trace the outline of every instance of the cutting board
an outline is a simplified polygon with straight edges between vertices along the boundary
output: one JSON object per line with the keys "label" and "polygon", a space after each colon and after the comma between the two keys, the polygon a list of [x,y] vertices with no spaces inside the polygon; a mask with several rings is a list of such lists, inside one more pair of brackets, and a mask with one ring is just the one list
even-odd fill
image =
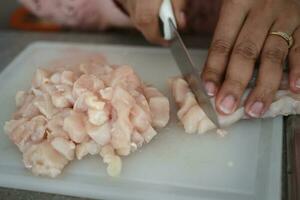
{"label": "cutting board", "polygon": [[[62,175],[55,179],[34,176],[23,167],[21,155],[2,130],[0,134],[0,186],[85,197],[107,199],[139,199],[150,200],[157,199],[166,200],[170,199],[175,200],[180,199],[191,200],[195,199],[206,200],[279,200],[281,192],[282,117],[273,119],[241,121],[228,128],[229,135],[223,138],[217,135],[214,130],[203,135],[190,135],[185,133],[177,121],[175,113],[175,107],[172,102],[172,112],[171,121],[167,127],[159,131],[157,136],[140,150],[123,159],[123,168],[121,176],[117,178],[111,178],[106,173],[106,167],[98,156],[88,157],[81,161],[75,161],[66,167]],[[89,45],[68,43],[59,43],[40,42],[29,45],[0,75],[0,126],[3,127],[5,121],[9,119],[15,108],[14,103],[14,95],[20,89],[28,89],[33,73],[37,67],[46,67],[52,65],[70,64],[92,57],[97,60],[102,55],[106,56],[111,63],[132,65],[136,71],[144,81],[157,87],[164,93],[170,97],[166,80],[170,77],[178,75],[179,71],[168,49],[124,46]],[[190,50],[198,66],[202,65],[207,52],[203,50]]]}

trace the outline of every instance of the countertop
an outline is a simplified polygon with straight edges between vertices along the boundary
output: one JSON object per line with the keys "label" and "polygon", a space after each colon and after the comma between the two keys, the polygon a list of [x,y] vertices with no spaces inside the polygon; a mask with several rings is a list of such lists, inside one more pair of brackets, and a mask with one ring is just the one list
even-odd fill
{"label": "countertop", "polygon": [[[99,44],[112,44],[135,45],[143,45],[150,46],[144,39],[142,36],[134,31],[113,31],[101,33],[82,33],[78,32],[52,33],[24,32],[20,31],[4,30],[0,30],[0,71],[2,71],[13,59],[20,52],[29,44],[33,42],[42,40],[53,41],[76,42],[84,43]],[[34,200],[38,199],[49,200],[79,200],[84,198],[79,198],[60,195],[42,193],[38,192],[26,191],[14,189],[2,188],[0,186],[0,200]],[[208,47],[210,39],[208,36],[187,36],[183,38],[189,47],[206,48]]]}

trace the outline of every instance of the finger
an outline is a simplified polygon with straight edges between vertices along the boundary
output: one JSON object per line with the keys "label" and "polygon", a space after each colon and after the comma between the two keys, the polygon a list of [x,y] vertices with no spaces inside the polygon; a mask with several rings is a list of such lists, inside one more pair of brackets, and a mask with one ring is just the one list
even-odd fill
{"label": "finger", "polygon": [[208,55],[202,74],[202,78],[205,83],[205,87],[207,91],[208,95],[213,96],[217,93],[218,88],[222,81],[228,60],[229,55],[233,45],[243,23],[248,11],[248,7],[245,6],[241,3],[231,3],[235,1],[224,1],[220,11],[220,15],[211,45],[209,51]]}
{"label": "finger", "polygon": [[136,5],[132,8],[130,8],[134,10],[130,11],[133,13],[132,18],[134,23],[138,30],[142,32],[146,39],[151,42],[157,44],[166,45],[169,43],[161,37],[161,33],[159,27],[159,11],[161,4],[162,0],[154,0],[150,1],[146,0],[138,0],[137,2],[136,0]]}
{"label": "finger", "polygon": [[[269,35],[266,41],[262,52],[258,77],[255,88],[253,90],[246,101],[245,110],[248,115],[252,117],[259,117],[264,114],[269,107],[272,102],[277,91],[279,87],[282,76],[282,71],[284,63],[289,51],[288,47],[288,43],[284,39],[279,36],[273,35]],[[284,19],[277,20],[270,31],[283,31],[289,34],[293,33],[296,25],[292,23],[286,23],[286,18],[282,18]]]}
{"label": "finger", "polygon": [[184,9],[186,5],[186,0],[173,0],[172,3],[174,12],[178,27],[180,28],[178,29],[184,29],[186,26],[186,17],[184,11]]}
{"label": "finger", "polygon": [[300,93],[300,27],[298,27],[294,33],[293,36],[294,40],[294,44],[290,50],[289,57],[289,70],[290,68],[289,77],[289,82],[291,91],[296,93]]}
{"label": "finger", "polygon": [[228,65],[225,79],[219,92],[216,99],[217,110],[223,114],[230,114],[234,112],[239,105],[242,96],[244,92],[246,87],[252,76],[254,66],[257,59],[259,55],[265,39],[271,26],[273,21],[273,17],[265,12],[261,12],[258,8],[256,10],[250,13],[239,35],[231,54],[229,63]]}

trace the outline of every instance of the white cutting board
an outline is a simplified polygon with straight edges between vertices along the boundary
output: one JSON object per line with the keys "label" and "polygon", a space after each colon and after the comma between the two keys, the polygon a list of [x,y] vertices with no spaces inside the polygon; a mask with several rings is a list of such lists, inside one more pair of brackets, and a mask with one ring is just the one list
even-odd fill
{"label": "white cutting board", "polygon": [[[75,161],[65,168],[64,173],[55,179],[36,177],[24,168],[21,159],[21,155],[2,130],[0,136],[0,186],[94,198],[111,199],[144,199],[150,200],[157,199],[166,200],[170,199],[231,200],[279,200],[281,191],[281,160],[282,138],[282,118],[263,120],[255,120],[241,121],[227,130],[231,133],[226,137],[221,139],[214,131],[204,135],[186,135],[176,121],[174,104],[172,106],[172,119],[168,127],[160,131],[158,136],[139,151],[123,159],[123,171],[119,178],[109,178],[100,157],[89,157],[81,161]],[[167,81],[168,77],[180,74],[168,49],[122,46],[88,45],[57,43],[39,42],[31,45],[22,52],[0,75],[0,124],[1,128],[14,110],[14,96],[17,90],[28,88],[31,77],[36,68],[41,66],[56,65],[62,62],[75,62],[93,54],[94,59],[101,53],[108,57],[110,63],[131,64],[144,81],[154,85],[169,96]],[[193,50],[192,54],[197,64],[203,63],[207,51]]]}

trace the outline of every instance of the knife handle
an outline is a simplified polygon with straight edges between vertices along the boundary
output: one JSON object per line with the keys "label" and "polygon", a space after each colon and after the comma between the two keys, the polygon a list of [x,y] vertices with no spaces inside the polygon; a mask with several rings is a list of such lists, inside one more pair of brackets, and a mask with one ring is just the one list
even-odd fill
{"label": "knife handle", "polygon": [[170,27],[169,20],[170,19],[174,24],[176,28],[177,26],[176,21],[173,10],[171,0],[163,0],[159,12],[160,25],[160,29],[163,33],[163,36],[165,40],[170,40],[174,38],[174,34]]}

